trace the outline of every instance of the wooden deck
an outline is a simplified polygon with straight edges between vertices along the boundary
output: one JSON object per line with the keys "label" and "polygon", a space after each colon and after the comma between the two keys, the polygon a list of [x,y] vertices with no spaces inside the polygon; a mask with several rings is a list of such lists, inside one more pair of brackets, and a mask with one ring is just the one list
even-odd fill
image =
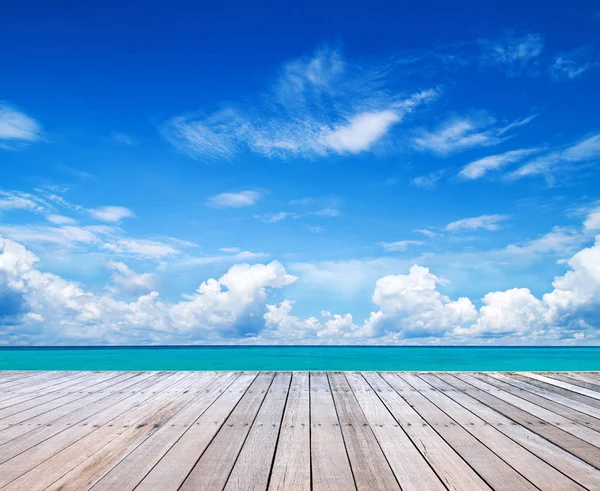
{"label": "wooden deck", "polygon": [[567,490],[600,489],[600,373],[343,373],[165,372],[0,372],[0,490],[156,490],[386,490]]}

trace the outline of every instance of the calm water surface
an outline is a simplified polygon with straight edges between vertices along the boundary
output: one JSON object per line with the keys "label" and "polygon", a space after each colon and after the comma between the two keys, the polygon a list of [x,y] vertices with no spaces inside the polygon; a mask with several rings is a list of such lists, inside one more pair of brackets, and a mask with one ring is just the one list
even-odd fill
{"label": "calm water surface", "polygon": [[354,370],[411,371],[600,371],[600,347],[381,347],[251,346],[184,346],[178,347],[104,347],[34,348],[0,348],[0,370],[315,370],[350,371]]}

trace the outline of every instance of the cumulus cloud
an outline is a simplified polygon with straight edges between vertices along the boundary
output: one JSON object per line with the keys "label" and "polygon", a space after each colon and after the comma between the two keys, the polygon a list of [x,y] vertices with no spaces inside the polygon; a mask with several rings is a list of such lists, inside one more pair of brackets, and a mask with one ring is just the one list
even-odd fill
{"label": "cumulus cloud", "polygon": [[[4,288],[16,295],[22,295],[23,303],[19,309],[23,314],[12,320],[7,328],[15,335],[36,325],[43,327],[44,334],[38,338],[39,342],[61,339],[76,339],[105,343],[137,340],[141,332],[145,341],[167,339],[177,336],[181,339],[201,340],[244,335],[255,332],[264,321],[262,317],[268,289],[281,288],[294,282],[296,278],[286,272],[284,267],[276,261],[266,264],[237,264],[219,279],[210,279],[202,283],[194,293],[175,303],[163,301],[155,290],[128,303],[117,299],[111,294],[96,294],[86,290],[77,284],[36,268],[38,258],[18,243],[0,237],[0,271]],[[131,286],[135,273],[121,263],[112,263],[122,285]],[[142,280],[138,277],[134,282],[137,286],[150,287],[148,277]]]}
{"label": "cumulus cloud", "polygon": [[532,33],[521,36],[517,36],[512,33],[508,33],[501,37],[496,39],[481,39],[479,43],[482,49],[481,61],[483,66],[493,67],[502,70],[508,77],[513,77],[527,73],[534,73],[538,64],[538,59],[542,53],[544,48],[543,40],[539,34]]}
{"label": "cumulus cloud", "polygon": [[446,225],[445,230],[453,232],[464,230],[472,230],[481,229],[490,231],[494,231],[500,228],[499,222],[505,221],[509,216],[495,214],[497,215],[484,215],[476,217],[472,217],[459,220],[450,223]]}
{"label": "cumulus cloud", "polygon": [[109,223],[119,223],[122,219],[135,216],[132,210],[128,208],[120,206],[104,206],[102,207],[96,208],[88,210],[91,217],[97,220]]}
{"label": "cumulus cloud", "polygon": [[350,63],[344,60],[339,50],[325,47],[316,51],[313,55],[288,62],[283,67],[275,83],[262,94],[248,98],[250,102],[234,104],[209,114],[173,117],[162,126],[162,133],[174,147],[192,157],[209,159],[222,158],[229,159],[240,152],[249,151],[271,158],[307,157],[312,158],[333,154],[354,154],[371,150],[391,129],[419,106],[438,98],[438,89],[424,90],[401,98],[388,79],[392,73],[384,66],[366,66]]}
{"label": "cumulus cloud", "polygon": [[[600,317],[600,235],[594,245],[580,250],[568,260],[566,273],[553,279],[552,290],[538,298],[528,288],[514,288],[504,291],[493,291],[483,297],[479,311],[468,297],[453,300],[439,290],[446,283],[425,267],[414,264],[406,274],[387,275],[376,280],[372,301],[377,307],[363,323],[356,322],[351,314],[334,314],[324,311],[317,317],[302,318],[291,313],[295,302],[286,299],[278,303],[269,303],[269,290],[285,288],[297,280],[277,260],[266,264],[237,264],[221,277],[202,282],[194,294],[184,295],[179,302],[163,301],[155,290],[156,276],[136,273],[122,262],[108,263],[113,272],[113,286],[108,293],[94,293],[75,283],[37,269],[38,258],[21,245],[8,239],[0,239],[0,331],[18,340],[20,332],[40,331],[39,342],[77,340],[100,342],[133,342],[137,340],[160,342],[165,340],[216,341],[230,338],[295,342],[318,340],[325,342],[408,342],[415,339],[430,339],[452,343],[495,342],[523,343],[598,340],[597,327]],[[127,302],[116,297],[116,292],[124,292],[137,296],[135,300]]]}
{"label": "cumulus cloud", "polygon": [[249,190],[246,190],[235,193],[222,193],[211,197],[208,201],[209,206],[220,208],[240,208],[254,205],[259,200],[261,196],[260,192]]}
{"label": "cumulus cloud", "polygon": [[122,262],[109,261],[107,265],[113,272],[111,279],[117,290],[134,295],[141,295],[155,290],[157,285],[158,275],[151,273],[137,273]]}
{"label": "cumulus cloud", "polygon": [[42,129],[41,125],[35,120],[17,109],[4,103],[0,102],[0,148],[9,149],[17,149],[19,144],[34,142],[41,139]]}
{"label": "cumulus cloud", "polygon": [[441,155],[445,155],[455,152],[482,146],[494,146],[510,138],[511,131],[532,121],[536,116],[531,116],[498,126],[495,118],[485,112],[473,115],[451,118],[433,131],[421,130],[414,140],[415,148],[433,152]]}

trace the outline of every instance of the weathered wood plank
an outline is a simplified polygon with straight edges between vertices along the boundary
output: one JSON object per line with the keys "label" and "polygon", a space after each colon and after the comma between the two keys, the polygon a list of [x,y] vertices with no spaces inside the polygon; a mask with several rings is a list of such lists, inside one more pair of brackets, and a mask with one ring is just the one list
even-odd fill
{"label": "weathered wood plank", "polygon": [[311,421],[311,451],[312,473],[312,489],[317,490],[355,490],[356,488],[343,437],[326,373],[314,373],[310,373],[310,383],[311,405],[310,409]]}
{"label": "weathered wood plank", "polygon": [[[136,491],[153,491],[158,490],[165,491],[178,490],[183,482],[212,440],[219,431],[231,413],[257,376],[257,374],[245,372],[241,375],[205,412],[184,434],[152,469],[136,487]],[[94,491],[101,489],[113,490],[111,487],[103,487],[103,480],[94,487]]]}
{"label": "weathered wood plank", "polygon": [[432,491],[440,491],[446,489],[431,467],[373,390],[360,373],[347,373],[346,377],[353,392],[364,413],[367,422],[378,441],[381,448],[403,491],[419,491],[425,489]]}
{"label": "weathered wood plank", "polygon": [[579,394],[598,400],[600,400],[600,393],[593,390],[590,390],[571,383],[564,382],[560,380],[536,373],[527,372],[522,374],[526,376],[538,380],[539,380],[555,386],[560,387]]}
{"label": "weathered wood plank", "polygon": [[419,374],[420,377],[452,399],[530,451],[583,486],[593,490],[600,481],[600,471],[525,427],[516,423],[493,409],[439,378],[444,374]]}
{"label": "weathered wood plank", "polygon": [[438,376],[451,385],[483,403],[510,419],[514,422],[523,426],[538,434],[596,468],[600,468],[600,449],[593,445],[561,429],[542,420],[486,391],[469,384],[453,374],[439,374]]}
{"label": "weathered wood plank", "polygon": [[482,390],[486,391],[500,399],[519,408],[544,421],[562,429],[564,431],[569,433],[600,448],[600,433],[561,416],[554,412],[532,403],[507,391],[501,390],[487,383],[472,375],[460,374],[456,374],[460,379]]}
{"label": "weathered wood plank", "polygon": [[600,431],[600,419],[595,418],[568,406],[564,405],[529,392],[486,374],[472,374],[472,376],[481,380],[499,389],[517,396],[527,401],[557,414],[574,422],[596,431]]}
{"label": "weathered wood plank", "polygon": [[[101,449],[104,450],[90,463],[91,470],[96,470],[110,464],[114,449],[110,443],[117,442],[116,454],[127,450],[129,444],[154,431],[161,426],[188,401],[187,394],[182,393],[199,378],[196,374],[186,374],[173,384],[155,392],[144,400],[104,423],[98,422],[81,438],[63,441],[60,434],[35,447],[35,459],[28,455],[28,459],[38,464],[5,487],[6,491],[15,491],[37,487],[44,489],[77,465],[95,454]],[[39,451],[44,447],[48,449],[45,455]],[[8,463],[13,463],[19,459],[14,459]]]}
{"label": "weathered wood plank", "polygon": [[148,473],[215,400],[219,397],[240,374],[230,372],[212,375],[205,384],[195,384],[194,388],[189,391],[195,396],[194,400],[169,420],[167,424],[163,425],[155,432],[130,452],[124,452],[119,460],[114,460],[112,467],[108,468],[101,474],[89,471],[85,462],[83,469],[76,468],[71,473],[54,484],[50,489],[62,489],[60,490],[92,488],[96,490],[105,489],[116,489],[120,487],[127,489],[133,489]]}
{"label": "weathered wood plank", "polygon": [[328,376],[338,417],[356,484],[358,490],[376,490],[389,491],[400,488],[396,479],[375,436],[368,423],[361,408],[344,375],[339,373],[330,373]]}
{"label": "weathered wood plank", "polygon": [[181,491],[190,491],[200,489],[223,489],[250,430],[274,378],[273,373],[261,373],[248,389],[238,404],[227,419],[224,425],[204,452],[181,486]]}
{"label": "weathered wood plank", "polygon": [[556,391],[537,386],[524,381],[514,375],[509,375],[502,373],[485,373],[488,375],[499,380],[507,383],[525,391],[532,393],[544,398],[558,403],[562,405],[584,413],[596,418],[600,419],[600,409],[588,405],[574,400],[556,392]]}
{"label": "weathered wood plank", "polygon": [[283,414],[290,387],[291,373],[279,373],[276,374],[236,461],[225,487],[226,491],[264,491],[267,487]]}
{"label": "weathered wood plank", "polygon": [[383,378],[392,386],[407,403],[411,405],[456,452],[492,487],[498,490],[528,490],[532,491],[536,488],[518,472],[467,431],[420,393],[412,387],[398,374],[382,374]]}
{"label": "weathered wood plank", "polygon": [[544,373],[545,376],[564,382],[584,388],[596,392],[600,392],[600,381],[585,377],[585,375],[570,373],[559,373],[552,372],[548,373]]}
{"label": "weathered wood plank", "polygon": [[370,372],[364,374],[365,379],[380,398],[423,456],[429,463],[446,486],[451,490],[487,490],[491,489],[486,483],[434,429],[382,378],[381,374]]}
{"label": "weathered wood plank", "polygon": [[402,374],[401,377],[417,391],[425,397],[498,456],[538,488],[546,490],[562,491],[564,490],[583,491],[583,487],[579,485],[508,437],[494,427],[442,393],[414,374]]}
{"label": "weathered wood plank", "polygon": [[299,491],[309,491],[311,487],[310,454],[310,400],[309,375],[306,373],[294,372],[292,379],[279,436],[268,489],[274,491],[279,491],[287,489]]}

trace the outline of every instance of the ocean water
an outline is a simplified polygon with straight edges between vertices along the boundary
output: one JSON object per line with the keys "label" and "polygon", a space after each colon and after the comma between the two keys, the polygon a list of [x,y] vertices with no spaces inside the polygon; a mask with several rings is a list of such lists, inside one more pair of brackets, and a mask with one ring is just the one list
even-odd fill
{"label": "ocean water", "polygon": [[0,348],[0,370],[258,370],[381,371],[600,371],[600,347],[381,347],[301,346],[158,346],[154,347],[120,347]]}

